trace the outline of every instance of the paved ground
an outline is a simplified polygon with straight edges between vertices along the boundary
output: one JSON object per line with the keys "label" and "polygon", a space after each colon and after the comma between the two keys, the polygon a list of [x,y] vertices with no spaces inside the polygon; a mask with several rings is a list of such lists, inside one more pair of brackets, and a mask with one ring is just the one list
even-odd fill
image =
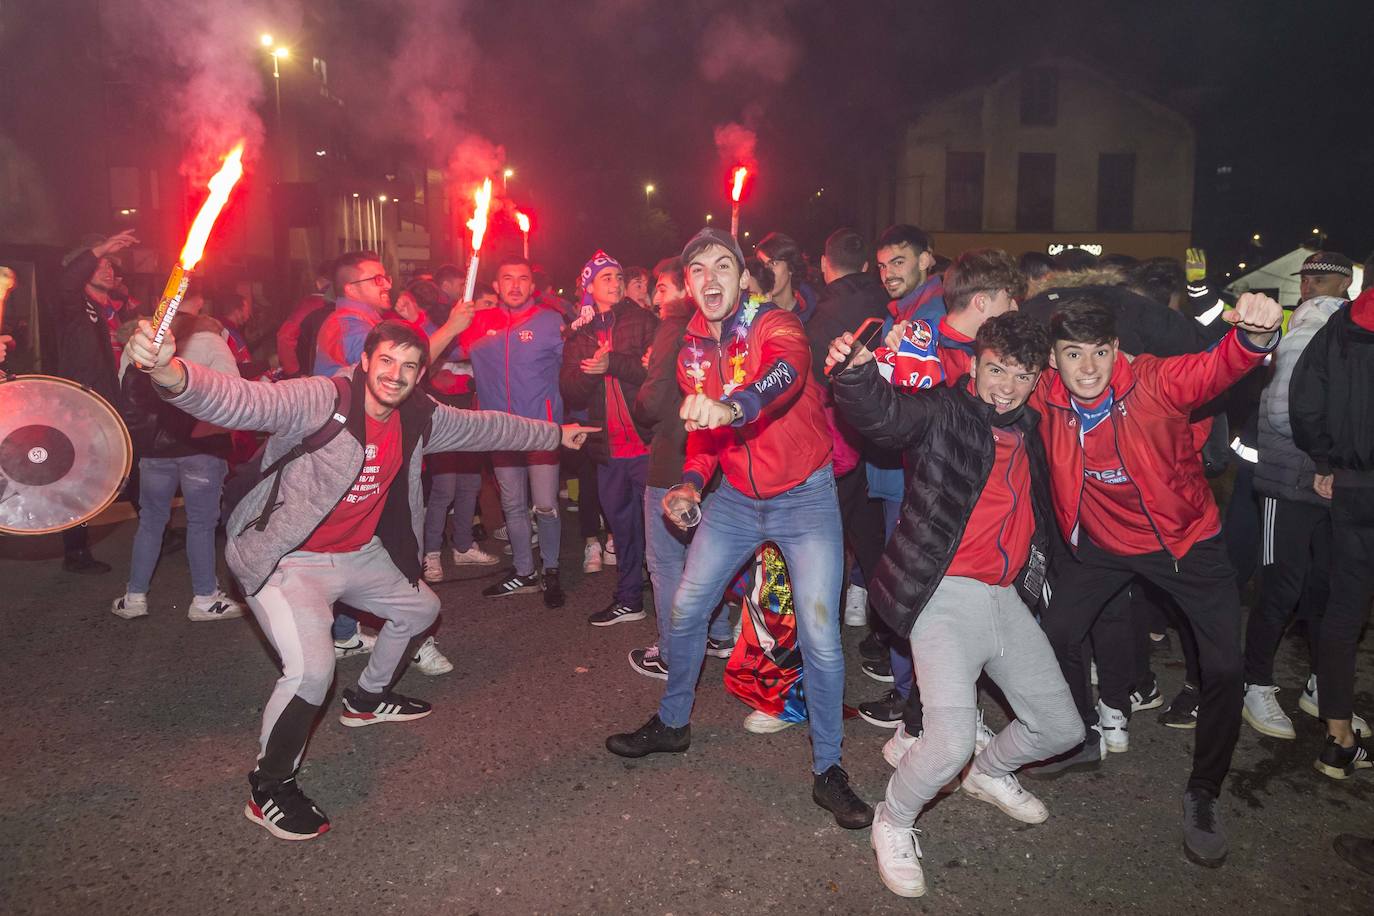
{"label": "paved ground", "polygon": [[[9,691],[0,756],[0,913],[335,913],[871,913],[924,912],[1368,913],[1374,884],[1329,852],[1338,831],[1374,832],[1374,770],[1341,784],[1320,776],[1310,766],[1320,741],[1317,722],[1297,712],[1298,742],[1265,740],[1245,726],[1223,805],[1234,843],[1229,864],[1215,873],[1188,864],[1180,851],[1177,818],[1192,740],[1142,713],[1133,724],[1131,750],[1097,774],[1037,787],[1053,813],[1050,822],[1032,829],[960,794],[937,802],[920,822],[930,891],[920,902],[895,898],[878,882],[866,831],[844,831],[810,801],[807,734],[801,728],[762,738],[741,730],[745,708],[720,688],[723,662],[708,660],[695,713],[693,747],[686,755],[626,762],[603,751],[605,734],[641,724],[653,710],[662,684],[632,672],[624,654],[654,637],[651,620],[595,630],[584,619],[610,596],[610,572],[584,578],[567,550],[569,606],[549,613],[536,595],[484,602],[478,580],[439,585],[445,609],[441,644],[458,669],[435,680],[411,671],[402,689],[435,702],[435,715],[414,724],[351,730],[338,726],[335,704],[314,737],[301,782],[333,819],[332,833],[300,845],[276,841],[241,815],[260,711],[276,669],[251,622],[192,624],[184,617],[190,586],[183,553],[165,559],[154,583],[150,618],[124,622],[106,609],[121,588],[133,523],[95,531],[97,554],[117,565],[113,575],[92,579],[63,576],[55,540],[0,540],[0,621]],[[878,799],[889,771],[879,752],[887,733],[856,720],[847,723],[846,764],[865,797]],[[1295,710],[1305,648],[1292,639],[1280,651],[1281,702]],[[850,703],[877,696],[882,689],[857,669],[856,630],[848,630]],[[1358,707],[1370,715],[1374,662],[1366,639]],[[1181,662],[1170,658],[1159,670],[1167,696],[1182,682]],[[340,664],[341,682],[358,676],[361,658]]]}

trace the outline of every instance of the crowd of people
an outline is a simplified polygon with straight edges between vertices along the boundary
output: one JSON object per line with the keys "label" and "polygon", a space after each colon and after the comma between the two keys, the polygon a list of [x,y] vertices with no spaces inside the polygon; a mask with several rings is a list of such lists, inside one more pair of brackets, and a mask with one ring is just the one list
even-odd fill
{"label": "crowd of people", "polygon": [[[1273,740],[1297,738],[1274,677],[1274,657],[1294,615],[1302,623],[1312,668],[1296,706],[1325,724],[1315,772],[1339,780],[1371,767],[1368,725],[1354,710],[1355,652],[1374,591],[1374,288],[1353,296],[1351,259],[1318,250],[1301,265],[1301,300],[1290,316],[1267,294],[1222,295],[1209,281],[1201,253],[1143,261],[1070,249],[1054,257],[978,249],[943,258],[921,228],[896,224],[872,242],[845,228],[827,237],[817,268],[790,236],[772,232],[747,257],[731,234],[707,227],[648,271],[596,250],[581,272],[572,304],[524,257],[497,258],[490,288],[464,302],[464,270],[447,264],[396,286],[377,253],[353,250],[319,269],[314,289],[275,330],[275,360],[244,336],[254,300],[190,289],[165,341],[118,306],[118,253],[136,243],[128,231],[97,241],[68,258],[57,305],[61,371],[120,407],[137,448],[138,527],[116,616],[143,618],[159,555],[184,545],[192,577],[192,621],[254,616],[283,668],[266,704],[245,814],[279,839],[307,840],[331,826],[295,779],[340,657],[369,655],[357,684],[343,691],[340,722],[352,727],[424,718],[432,706],[396,690],[408,666],[435,677],[453,670],[435,638],[442,603],[430,587],[458,569],[491,571],[484,599],[539,593],[548,609],[563,606],[563,513],[576,510],[584,574],[579,587],[607,593],[590,626],[644,620],[648,590],[658,639],[628,654],[635,672],[666,682],[656,710],[642,727],[607,737],[606,750],[623,758],[685,751],[704,656],[727,659],[725,686],[751,708],[743,727],[758,734],[809,725],[815,802],[848,829],[869,828],[882,883],[902,897],[925,893],[917,818],[940,792],[961,791],[1031,825],[1048,819],[1048,806],[1022,784],[1100,769],[1130,746],[1131,719],[1146,710],[1195,735],[1194,761],[1181,797],[1181,845],[1193,863],[1220,867],[1230,848],[1218,801],[1243,722]],[[865,629],[855,662],[884,692],[856,705],[861,721],[892,731],[882,753],[895,772],[875,806],[860,797],[843,766],[845,625]],[[1188,666],[1184,688],[1166,704],[1150,660],[1174,633]],[[64,533],[68,571],[107,574],[79,526]],[[984,721],[978,680],[986,673],[1011,718],[996,734]],[[1374,872],[1374,841],[1342,835],[1335,849],[1355,866]],[[184,543],[167,526],[178,489],[186,507]],[[237,593],[216,580],[218,528]],[[478,508],[486,486],[499,493],[500,526]],[[1234,476],[1223,516],[1211,480]]]}

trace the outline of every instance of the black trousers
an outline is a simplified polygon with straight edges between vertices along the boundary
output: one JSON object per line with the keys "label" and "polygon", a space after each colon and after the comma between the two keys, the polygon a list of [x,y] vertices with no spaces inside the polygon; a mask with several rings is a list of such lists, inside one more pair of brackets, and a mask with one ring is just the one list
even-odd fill
{"label": "black trousers", "polygon": [[1172,600],[1156,586],[1138,579],[1131,587],[1132,614],[1135,631],[1133,638],[1136,651],[1137,686],[1146,683],[1154,676],[1151,663],[1151,633],[1164,633],[1171,624],[1178,633],[1180,650],[1185,659],[1186,683],[1197,686],[1199,679],[1196,642],[1189,624],[1175,609]]}
{"label": "black trousers", "polygon": [[1332,535],[1331,512],[1325,507],[1299,501],[1264,497],[1262,507],[1264,534],[1262,545],[1261,587],[1259,601],[1249,618],[1245,644],[1245,680],[1247,684],[1270,686],[1274,685],[1273,664],[1275,655],[1292,612],[1303,600],[1309,624],[1308,631],[1309,654],[1313,672],[1317,670],[1320,624],[1328,599],[1327,578],[1331,562]]}
{"label": "black trousers", "polygon": [[1374,593],[1374,488],[1339,488],[1334,489],[1331,510],[1332,532],[1332,556],[1330,580],[1330,599],[1319,628],[1318,652],[1319,708],[1323,719],[1347,720],[1352,718],[1356,648]]}
{"label": "black trousers", "polygon": [[1222,527],[1222,534],[1230,560],[1236,572],[1237,587],[1243,588],[1254,575],[1259,562],[1261,533],[1259,506],[1253,484],[1254,478],[1254,464],[1239,459],[1231,497],[1226,507]]}
{"label": "black trousers", "polygon": [[1098,695],[1104,704],[1120,711],[1129,717],[1131,712],[1130,695],[1136,686],[1137,670],[1134,621],[1132,615],[1130,587],[1125,587],[1108,600],[1090,628],[1090,641],[1093,659],[1096,663],[1098,679]]}
{"label": "black trousers", "polygon": [[837,494],[841,515],[845,543],[854,556],[866,583],[870,581],[884,547],[884,520],[882,502],[869,498],[865,465],[861,463],[855,468],[836,480]]}
{"label": "black trousers", "polygon": [[1196,732],[1193,768],[1187,786],[1217,794],[1229,768],[1241,721],[1242,671],[1240,644],[1240,607],[1234,572],[1219,536],[1199,543],[1177,561],[1164,551],[1132,556],[1110,554],[1083,537],[1075,558],[1065,558],[1057,570],[1049,607],[1041,620],[1085,724],[1096,725],[1097,719],[1083,659],[1083,641],[1109,601],[1137,576],[1158,586],[1175,600],[1192,625],[1198,644],[1201,680],[1198,728]]}

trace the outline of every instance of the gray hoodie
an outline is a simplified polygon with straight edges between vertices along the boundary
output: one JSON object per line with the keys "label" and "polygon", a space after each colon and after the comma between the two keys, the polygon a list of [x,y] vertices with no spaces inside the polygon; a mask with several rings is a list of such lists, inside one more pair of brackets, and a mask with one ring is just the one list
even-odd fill
{"label": "gray hoodie", "polygon": [[[365,428],[363,373],[353,371],[353,398],[346,429],[318,450],[286,464],[279,494],[280,503],[263,532],[250,524],[263,513],[272,482],[265,478],[244,497],[227,521],[226,561],[247,594],[256,594],[272,574],[281,558],[303,544],[352,487],[363,465]],[[399,570],[414,582],[419,578],[423,499],[420,479],[423,454],[453,451],[547,451],[559,448],[562,433],[558,425],[498,412],[469,411],[438,405],[417,389],[400,408],[405,475],[399,474],[388,492],[377,532]],[[187,388],[168,402],[195,417],[226,428],[270,433],[263,459],[264,468],[325,424],[333,412],[338,391],[330,378],[310,377],[277,382],[250,382],[186,362]]]}

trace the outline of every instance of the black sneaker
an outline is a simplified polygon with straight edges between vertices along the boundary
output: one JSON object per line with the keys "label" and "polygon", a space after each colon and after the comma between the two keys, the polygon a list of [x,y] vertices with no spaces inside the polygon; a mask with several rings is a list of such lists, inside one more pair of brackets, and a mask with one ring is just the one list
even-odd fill
{"label": "black sneaker", "polygon": [[607,750],[618,756],[630,758],[637,758],[656,753],[683,753],[690,747],[690,725],[674,728],[665,725],[656,713],[646,724],[634,732],[617,734],[608,737],[605,743]]}
{"label": "black sneaker", "polygon": [[632,668],[643,675],[666,681],[668,677],[668,667],[666,661],[661,657],[658,645],[644,648],[636,648],[629,652],[629,661]]}
{"label": "black sneaker", "polygon": [[1314,766],[1317,771],[1334,779],[1345,779],[1354,774],[1357,770],[1369,768],[1374,765],[1367,747],[1363,744],[1361,735],[1356,732],[1354,745],[1348,748],[1343,747],[1333,736],[1328,735]]}
{"label": "black sneaker", "polygon": [[486,540],[488,536],[488,531],[481,522],[477,522],[471,527],[471,532],[473,540],[478,542]]}
{"label": "black sneaker", "polygon": [[1180,692],[1159,716],[1160,723],[1168,727],[1179,729],[1195,729],[1197,724],[1197,713],[1199,702],[1199,692],[1197,687],[1186,682]]}
{"label": "black sneaker", "polygon": [[1157,680],[1152,673],[1147,683],[1139,687],[1130,695],[1131,711],[1135,712],[1157,708],[1163,705],[1163,699],[1158,689]]}
{"label": "black sneaker", "polygon": [[706,655],[712,657],[720,659],[729,659],[734,651],[735,643],[731,640],[718,640],[708,637],[706,651]]}
{"label": "black sneaker", "polygon": [[1055,780],[1068,773],[1100,769],[1107,752],[1105,748],[1101,730],[1097,725],[1087,729],[1085,741],[1078,748],[1040,764],[1023,768],[1019,775],[1042,780]]}
{"label": "black sneaker", "polygon": [[94,559],[89,550],[83,549],[65,554],[63,562],[63,570],[68,572],[86,575],[97,575],[109,573],[112,568],[109,564]]}
{"label": "black sneaker", "polygon": [[858,649],[861,657],[866,660],[888,659],[888,650],[876,632],[869,632],[859,643]]}
{"label": "black sneaker", "polygon": [[873,820],[873,809],[852,790],[847,772],[838,764],[834,764],[823,773],[814,775],[813,786],[813,801],[819,806],[831,812],[839,826],[848,829],[859,829],[870,826]]}
{"label": "black sneaker", "polygon": [[341,724],[350,727],[360,727],[389,722],[401,722],[427,717],[432,711],[431,704],[391,692],[372,694],[357,688],[346,688],[343,692],[343,711],[340,717]]}
{"label": "black sneaker", "polygon": [[591,625],[599,627],[608,627],[623,622],[642,620],[647,616],[643,609],[637,610],[618,602],[613,602],[604,609],[589,616],[588,621]]}
{"label": "black sneaker", "polygon": [[327,817],[300,789],[293,776],[278,782],[264,781],[258,772],[249,773],[250,798],[244,809],[245,816],[279,839],[296,841],[312,839],[330,830],[330,823]]}
{"label": "black sneaker", "polygon": [[879,699],[859,704],[857,708],[860,717],[871,724],[879,727],[893,729],[901,725],[907,701],[894,688]]}
{"label": "black sneaker", "polygon": [[1183,802],[1183,837],[1185,856],[1196,864],[1215,869],[1223,864],[1229,850],[1228,842],[1220,824],[1217,798],[1209,792],[1199,789],[1189,789],[1185,794]]}
{"label": "black sneaker", "polygon": [[543,600],[546,607],[552,609],[562,607],[565,602],[565,594],[561,585],[559,570],[555,568],[546,568],[542,574],[541,587],[543,591]]}
{"label": "black sneaker", "polygon": [[493,598],[533,592],[540,590],[539,577],[533,573],[527,576],[521,576],[512,569],[508,577],[482,590],[482,597]]}
{"label": "black sneaker", "polygon": [[893,683],[894,679],[889,658],[885,656],[876,660],[862,660],[861,669],[864,674],[877,681],[885,683]]}

